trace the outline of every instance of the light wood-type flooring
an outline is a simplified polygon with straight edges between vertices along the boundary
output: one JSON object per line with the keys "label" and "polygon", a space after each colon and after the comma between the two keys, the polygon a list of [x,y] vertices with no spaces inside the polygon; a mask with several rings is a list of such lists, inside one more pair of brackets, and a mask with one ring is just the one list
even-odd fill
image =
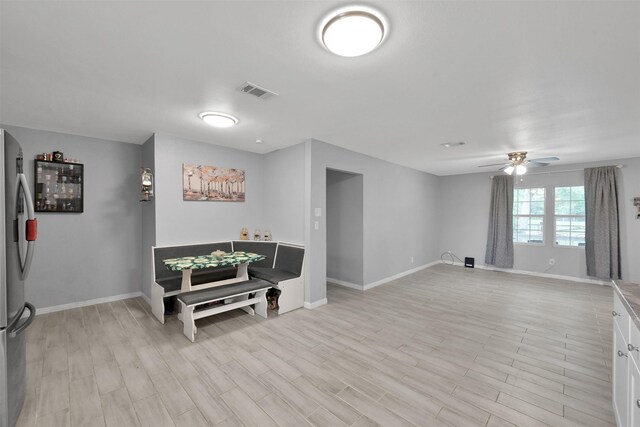
{"label": "light wood-type flooring", "polygon": [[611,401],[612,288],[439,264],[377,288],[362,292],[331,285],[328,290],[329,304],[314,310],[301,309],[279,316],[272,314],[267,320],[238,310],[198,321],[196,343],[189,342],[182,334],[179,321],[173,315],[164,326],[154,319],[143,299],[132,299],[38,316],[28,331],[28,395],[18,426],[237,426],[332,426],[513,426],[607,426],[615,424]]}

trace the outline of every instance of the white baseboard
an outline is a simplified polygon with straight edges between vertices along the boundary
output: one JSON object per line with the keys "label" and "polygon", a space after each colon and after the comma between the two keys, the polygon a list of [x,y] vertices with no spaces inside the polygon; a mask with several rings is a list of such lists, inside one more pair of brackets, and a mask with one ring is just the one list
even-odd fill
{"label": "white baseboard", "polygon": [[312,303],[304,301],[304,307],[308,309],[314,309],[319,307],[328,303],[327,298],[326,298],[319,300]]}
{"label": "white baseboard", "polygon": [[437,264],[442,261],[438,260],[429,263],[397,274],[365,285],[361,288],[366,291],[367,290],[384,284],[389,282],[400,278],[414,273],[432,266]]}
{"label": "white baseboard", "polygon": [[[577,277],[539,272],[528,271],[524,270],[510,269],[501,268],[488,265],[475,265],[475,268],[493,271],[498,271],[502,272],[526,275],[563,280],[571,281],[575,282],[595,284],[600,285],[611,286],[611,281]],[[456,262],[452,264],[448,262],[446,263],[440,261],[440,263],[464,267],[464,263]]]}
{"label": "white baseboard", "polygon": [[141,291],[141,296],[146,303],[151,307],[151,300],[147,295],[142,292]]}
{"label": "white baseboard", "polygon": [[349,288],[358,290],[363,291],[363,285],[359,285],[357,284],[328,277],[327,277],[326,281],[330,283]]}
{"label": "white baseboard", "polygon": [[113,296],[72,303],[36,309],[36,315],[38,315],[60,311],[65,310],[76,308],[84,307],[92,305],[100,304],[117,301],[119,300],[133,298],[141,296],[143,294],[140,292],[134,292],[132,293],[122,294]]}

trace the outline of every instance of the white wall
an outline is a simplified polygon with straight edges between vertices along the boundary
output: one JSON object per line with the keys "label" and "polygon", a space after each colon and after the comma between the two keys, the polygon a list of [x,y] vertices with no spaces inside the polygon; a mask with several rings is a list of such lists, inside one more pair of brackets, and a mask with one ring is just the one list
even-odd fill
{"label": "white wall", "polygon": [[[326,204],[326,168],[363,174],[364,247],[363,262],[365,286],[428,263],[437,259],[438,227],[438,177],[314,140],[305,142],[305,156],[307,187],[305,206],[305,243],[310,256],[306,265],[306,301],[312,305],[322,303],[326,297]],[[316,207],[322,208],[323,216],[314,217]],[[319,221],[319,229],[315,230],[313,226],[314,221]]]}
{"label": "white wall", "polygon": [[[241,227],[247,227],[252,237],[255,228],[263,229],[267,226],[264,211],[264,156],[257,154],[184,139],[156,132],[154,145],[155,155],[155,176],[156,242],[159,246],[239,239]],[[245,202],[189,201],[183,201],[182,163],[188,163],[240,169],[245,170]]]}
{"label": "white wall", "polygon": [[326,206],[327,278],[362,286],[363,282],[363,256],[364,252],[363,243],[363,176],[359,174],[354,174],[333,170],[327,170],[326,183]]}
{"label": "white wall", "polygon": [[[632,197],[640,197],[640,158],[634,158],[590,163],[531,169],[532,174],[523,175],[523,182],[518,179],[516,187],[529,187],[544,186],[547,190],[546,242],[544,246],[514,244],[514,269],[582,278],[587,278],[584,249],[578,248],[554,247],[552,243],[552,206],[549,202],[553,196],[553,186],[583,185],[583,171],[556,173],[534,174],[538,172],[549,172],[621,164],[625,167],[619,170],[620,184],[620,225],[623,278],[629,281],[640,282],[640,266],[637,261],[640,257],[640,220],[636,220]],[[488,222],[491,181],[490,176],[500,172],[440,177],[441,196],[440,229],[440,252],[451,250],[461,258],[465,256],[476,257],[476,265],[484,265],[486,237]],[[556,263],[550,268],[549,258],[554,258]]]}
{"label": "white wall", "polygon": [[118,295],[139,292],[141,288],[141,208],[138,198],[139,185],[138,172],[140,163],[141,149],[138,145],[3,125],[6,130],[6,137],[15,139],[23,148],[26,174],[33,190],[34,156],[38,153],[60,150],[68,157],[80,159],[84,165],[84,213],[37,213],[38,225],[38,235],[31,273],[25,283],[25,297],[39,309]]}
{"label": "white wall", "polygon": [[298,244],[304,244],[304,214],[305,180],[304,142],[294,146],[269,153],[264,156],[264,177],[263,181],[264,197],[264,227],[271,231],[273,239]]}

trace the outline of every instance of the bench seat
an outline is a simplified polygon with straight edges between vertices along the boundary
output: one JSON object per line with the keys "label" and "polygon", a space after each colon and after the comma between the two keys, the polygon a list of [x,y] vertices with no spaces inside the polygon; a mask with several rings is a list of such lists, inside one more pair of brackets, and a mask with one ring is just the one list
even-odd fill
{"label": "bench seat", "polygon": [[249,266],[248,271],[250,276],[267,281],[273,284],[277,284],[280,282],[296,278],[301,275],[280,269],[276,268],[253,267]]}
{"label": "bench seat", "polygon": [[304,300],[304,257],[305,251],[303,246],[279,242],[277,248],[273,266],[253,265],[248,265],[248,271],[249,277],[262,279],[272,283],[274,288],[280,291],[278,299],[278,314],[282,314],[295,309],[302,307]]}
{"label": "bench seat", "polygon": [[[183,334],[194,343],[197,330],[195,320],[239,308],[252,315],[256,313],[262,317],[267,318],[267,306],[266,291],[274,285],[266,281],[259,279],[250,279],[242,282],[178,294],[177,298],[181,305],[182,311]],[[222,302],[224,303],[210,307],[198,307],[207,304],[214,303]]]}
{"label": "bench seat", "polygon": [[233,295],[253,292],[262,289],[267,289],[273,286],[272,284],[264,280],[258,279],[250,279],[252,280],[245,281],[235,284],[225,285],[217,287],[201,290],[182,293],[177,296],[178,300],[187,306],[197,305],[214,301],[218,301]]}

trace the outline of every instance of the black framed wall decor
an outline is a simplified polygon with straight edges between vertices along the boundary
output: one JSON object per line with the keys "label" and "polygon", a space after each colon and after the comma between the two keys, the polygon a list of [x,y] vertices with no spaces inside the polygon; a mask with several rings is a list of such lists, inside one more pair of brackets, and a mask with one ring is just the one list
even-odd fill
{"label": "black framed wall decor", "polygon": [[42,212],[73,213],[79,213],[83,212],[83,197],[84,193],[83,188],[83,164],[76,163],[60,162],[41,160],[35,160],[34,173],[35,190],[34,195],[35,212]]}

